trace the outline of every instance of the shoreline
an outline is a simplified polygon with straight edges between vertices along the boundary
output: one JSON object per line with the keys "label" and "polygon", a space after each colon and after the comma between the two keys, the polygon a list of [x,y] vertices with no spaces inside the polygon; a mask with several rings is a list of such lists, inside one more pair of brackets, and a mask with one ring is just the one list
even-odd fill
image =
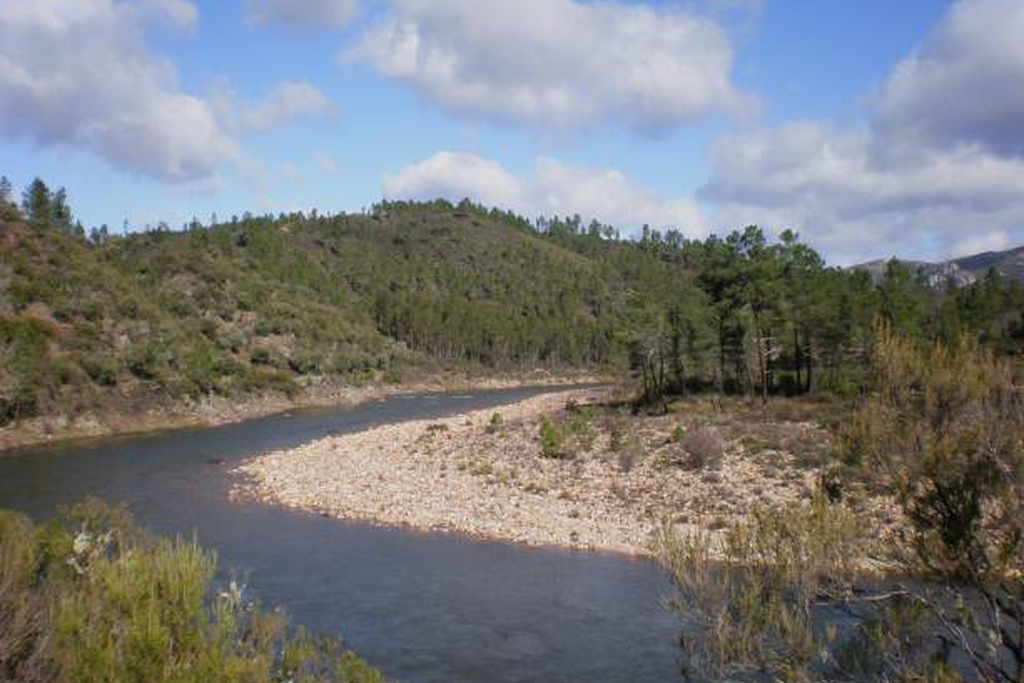
{"label": "shoreline", "polygon": [[138,413],[87,413],[71,418],[64,415],[42,416],[0,427],[0,459],[26,448],[106,438],[138,436],[182,429],[223,426],[302,409],[325,408],[345,409],[395,396],[439,392],[480,391],[582,384],[598,384],[607,379],[591,374],[557,374],[539,373],[535,376],[438,377],[396,385],[376,384],[362,386],[346,385],[321,385],[309,387],[299,396],[292,398],[277,394],[232,399],[216,397],[195,403],[184,403],[171,407],[152,407]]}
{"label": "shoreline", "polygon": [[[779,454],[770,461],[750,457],[739,439],[729,443],[720,465],[714,471],[686,469],[667,464],[679,446],[661,435],[644,434],[643,454],[626,464],[599,425],[589,445],[568,457],[544,457],[537,426],[554,414],[569,420],[573,414],[599,404],[610,389],[593,388],[548,393],[484,410],[469,411],[434,420],[414,420],[326,437],[301,446],[260,454],[231,469],[236,481],[230,495],[236,500],[253,500],[328,517],[426,532],[442,532],[527,546],[581,550],[649,558],[651,537],[669,520],[679,529],[716,531],[764,501],[785,502],[803,499],[813,485],[814,471],[792,471],[776,478]],[[502,415],[497,426],[491,421],[494,414]]]}

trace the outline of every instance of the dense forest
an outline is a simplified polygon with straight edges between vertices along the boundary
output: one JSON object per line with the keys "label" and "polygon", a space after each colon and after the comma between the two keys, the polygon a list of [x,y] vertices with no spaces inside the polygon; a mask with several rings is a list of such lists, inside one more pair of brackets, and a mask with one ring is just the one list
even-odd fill
{"label": "dense forest", "polygon": [[278,392],[295,394],[316,383],[399,382],[429,373],[585,369],[617,374],[632,373],[649,399],[670,392],[710,389],[769,397],[827,390],[848,394],[865,390],[875,322],[881,318],[906,339],[953,342],[966,335],[1004,355],[1018,356],[1024,348],[1024,288],[993,270],[972,284],[939,286],[923,272],[891,260],[879,279],[864,271],[831,267],[792,231],[773,242],[757,227],[695,241],[645,228],[639,240],[622,239],[614,228],[574,217],[534,220],[465,202],[384,202],[357,214],[321,215],[315,212],[194,221],[175,230],[164,224],[114,235],[105,225],[87,231],[74,217],[65,192],[36,179],[18,199],[6,179],[0,185],[0,424],[43,414],[79,414],[107,406]]}

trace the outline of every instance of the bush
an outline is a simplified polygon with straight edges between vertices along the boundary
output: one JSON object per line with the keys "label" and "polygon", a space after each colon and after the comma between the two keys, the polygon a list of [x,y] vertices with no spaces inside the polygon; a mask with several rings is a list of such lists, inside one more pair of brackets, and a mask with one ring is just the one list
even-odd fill
{"label": "bush", "polygon": [[502,428],[504,423],[502,415],[498,412],[494,412],[491,416],[485,431],[489,434],[493,434],[499,432]]}
{"label": "bush", "polygon": [[719,466],[724,455],[724,444],[717,431],[702,426],[688,431],[682,439],[681,444],[686,453],[683,463],[685,468],[695,470],[707,468],[715,468]]}
{"label": "bush", "polygon": [[590,409],[581,410],[577,409],[568,422],[568,429],[577,445],[585,451],[589,451],[597,437],[597,433],[593,425],[594,411]]}
{"label": "bush", "polygon": [[159,380],[161,363],[160,354],[160,347],[154,342],[142,342],[133,345],[126,358],[126,366],[131,373],[140,379],[150,381]]}
{"label": "bush", "polygon": [[291,398],[302,392],[300,387],[291,376],[278,370],[266,368],[252,368],[239,377],[237,386],[243,392],[261,393],[269,391],[280,392]]}
{"label": "bush", "polygon": [[27,683],[117,681],[150,681],[268,683],[276,681],[382,683],[384,677],[331,639],[313,637],[302,629],[290,636],[281,611],[267,611],[245,599],[245,589],[233,582],[225,586],[215,585],[215,556],[188,542],[154,539],[135,528],[125,511],[93,501],[66,512],[58,520],[36,528],[24,516],[0,511],[0,679]]}
{"label": "bush", "polygon": [[117,385],[117,367],[109,360],[105,358],[94,358],[90,357],[81,359],[80,364],[92,382],[103,387],[111,387]]}
{"label": "bush", "polygon": [[550,458],[559,458],[564,457],[564,435],[560,427],[553,422],[549,417],[544,416],[541,421],[539,431],[542,456]]}
{"label": "bush", "polygon": [[926,351],[880,327],[877,331],[874,364],[877,388],[855,415],[842,440],[844,459],[878,488],[897,496],[909,525],[906,551],[897,558],[908,571],[955,586],[956,615],[949,615],[949,598],[924,591],[918,594],[938,616],[951,645],[960,648],[982,680],[1019,680],[1024,669],[1024,650],[1020,634],[1024,633],[1024,480],[1024,391],[1014,381],[1012,367],[966,340],[953,349],[938,345]]}
{"label": "bush", "polygon": [[[820,494],[809,504],[794,504],[781,509],[760,508],[746,521],[727,531],[721,540],[705,532],[681,536],[671,527],[664,527],[656,543],[656,551],[678,590],[669,606],[683,624],[682,648],[684,677],[693,680],[807,681],[818,680],[856,680],[856,673],[871,672],[863,680],[927,680],[903,676],[912,669],[917,673],[928,667],[929,652],[920,647],[920,620],[902,594],[861,596],[852,589],[858,574],[856,563],[864,551],[856,519],[843,508],[831,506]],[[836,604],[848,605],[841,619],[828,612]]]}
{"label": "bush", "polygon": [[26,384],[18,384],[9,395],[4,396],[0,395],[0,427],[17,420],[35,417],[39,412],[39,402],[36,389]]}
{"label": "bush", "polygon": [[271,351],[265,348],[259,347],[252,350],[250,357],[251,363],[254,365],[271,365],[275,362]]}

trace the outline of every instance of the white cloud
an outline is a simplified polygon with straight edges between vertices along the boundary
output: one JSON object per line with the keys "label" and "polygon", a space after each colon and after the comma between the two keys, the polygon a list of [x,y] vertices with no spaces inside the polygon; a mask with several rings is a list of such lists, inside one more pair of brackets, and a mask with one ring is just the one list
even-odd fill
{"label": "white cloud", "polygon": [[335,113],[336,109],[322,92],[306,81],[284,82],[277,85],[262,102],[252,106],[244,107],[241,114],[242,121],[246,127],[258,130],[264,130],[302,116],[327,116]]}
{"label": "white cloud", "polygon": [[383,74],[402,81],[451,112],[492,120],[560,129],[619,121],[639,130],[662,130],[720,113],[745,114],[756,107],[752,98],[736,91],[731,82],[732,47],[724,31],[713,21],[676,9],[660,9],[611,1],[588,3],[573,0],[392,0],[391,11],[365,33],[359,43],[343,56],[343,61],[367,61]]}
{"label": "white cloud", "polygon": [[246,0],[244,7],[244,14],[246,22],[251,25],[260,25],[279,24],[300,29],[341,29],[348,25],[358,14],[360,7],[359,0]]}
{"label": "white cloud", "polygon": [[994,156],[977,145],[941,150],[921,150],[910,160],[881,159],[874,153],[875,135],[869,127],[838,129],[811,121],[723,137],[715,146],[712,162],[712,181],[701,190],[701,197],[716,205],[718,224],[733,226],[757,224],[773,229],[796,228],[813,244],[843,263],[874,256],[898,253],[910,257],[941,257],[953,252],[953,245],[969,237],[976,239],[1005,231],[1008,226],[1024,227],[1024,160]]}
{"label": "white cloud", "polygon": [[141,0],[127,7],[138,14],[141,19],[148,21],[157,21],[179,29],[190,30],[197,25],[199,16],[197,7],[187,0]]}
{"label": "white cloud", "polygon": [[712,178],[699,195],[716,206],[719,224],[735,226],[754,223],[776,230],[793,226],[840,263],[896,253],[912,258],[943,258],[981,244],[1001,245],[1024,237],[1024,92],[1015,85],[1024,82],[1024,51],[1017,36],[1024,35],[1024,4],[997,0],[964,0],[953,6],[917,51],[899,64],[883,85],[872,119],[857,126],[835,126],[820,122],[800,122],[725,136],[716,143],[712,161]]}
{"label": "white cloud", "polygon": [[1024,36],[1024,3],[1011,0],[967,0],[954,5],[917,50],[899,64],[884,85],[881,95],[879,128],[897,141],[933,144],[980,143],[994,153],[1019,155],[1024,153],[1024,50],[1020,37]]}
{"label": "white cloud", "polygon": [[426,200],[444,198],[456,202],[465,198],[487,205],[507,208],[528,216],[577,214],[612,224],[626,231],[635,229],[646,223],[656,228],[676,228],[691,236],[704,234],[704,223],[694,202],[688,199],[661,199],[655,192],[636,184],[619,171],[572,166],[547,158],[537,159],[532,175],[520,177],[509,172],[496,162],[474,154],[443,151],[384,178],[384,194],[386,198]]}
{"label": "white cloud", "polygon": [[408,166],[395,175],[386,175],[384,181],[385,198],[427,200],[438,198],[446,198],[455,201],[468,198],[486,205],[520,209],[527,203],[526,190],[524,183],[509,173],[496,162],[468,153],[441,151],[425,160]]}
{"label": "white cloud", "polygon": [[158,18],[185,29],[195,24],[195,7],[181,0],[149,0],[133,4],[102,0],[5,0],[0,17],[0,135],[47,145],[67,145],[87,148],[119,167],[165,180],[178,181],[207,177],[238,155],[234,144],[221,128],[207,102],[180,89],[173,65],[148,52],[142,40],[146,21]]}

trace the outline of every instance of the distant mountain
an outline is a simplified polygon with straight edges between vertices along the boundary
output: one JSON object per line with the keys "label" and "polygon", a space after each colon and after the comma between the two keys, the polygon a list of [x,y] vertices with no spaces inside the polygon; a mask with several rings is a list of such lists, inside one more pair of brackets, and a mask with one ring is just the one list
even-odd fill
{"label": "distant mountain", "polygon": [[953,260],[952,262],[961,268],[970,272],[977,277],[982,277],[990,268],[994,268],[1002,277],[1024,283],[1024,246],[1012,249],[999,252],[986,252]]}
{"label": "distant mountain", "polygon": [[[924,272],[933,287],[941,287],[951,280],[958,286],[966,286],[984,277],[990,268],[994,268],[1003,278],[1024,283],[1024,245],[1013,249],[997,252],[990,251],[942,262],[928,262],[898,259],[898,261],[912,270]],[[855,265],[850,269],[867,271],[876,282],[884,276],[888,259],[878,259]]]}

